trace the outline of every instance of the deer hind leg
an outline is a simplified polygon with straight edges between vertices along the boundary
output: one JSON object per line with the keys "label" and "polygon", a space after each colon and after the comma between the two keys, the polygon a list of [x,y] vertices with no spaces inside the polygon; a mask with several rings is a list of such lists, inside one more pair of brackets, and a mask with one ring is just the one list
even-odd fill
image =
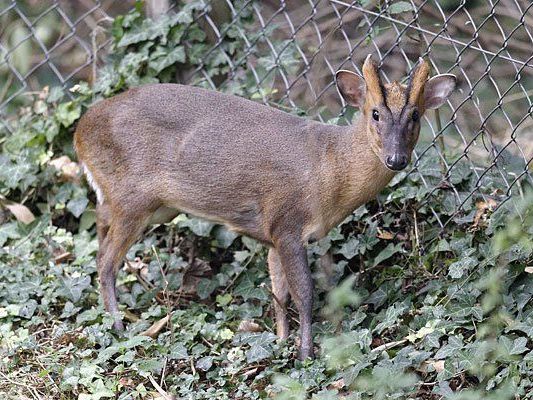
{"label": "deer hind leg", "polygon": [[[105,308],[114,318],[114,328],[118,330],[124,330],[124,326],[120,318],[116,293],[116,277],[118,270],[125,255],[130,247],[140,235],[147,224],[153,211],[153,208],[140,207],[135,205],[128,205],[128,210],[122,210],[111,212],[112,208],[108,208],[108,219],[103,219],[97,220],[99,235],[102,239],[97,256],[97,266],[101,292]],[[134,210],[145,210],[141,212],[131,212]]]}
{"label": "deer hind leg", "polygon": [[287,339],[289,332],[289,327],[287,315],[287,305],[290,298],[288,284],[277,252],[274,248],[270,248],[268,255],[268,264],[272,288],[276,325],[277,335],[282,339]]}
{"label": "deer hind leg", "polygon": [[109,230],[111,221],[111,210],[107,202],[102,203],[98,203],[96,209],[96,220],[97,236],[98,240],[99,248],[102,248],[104,240]]}

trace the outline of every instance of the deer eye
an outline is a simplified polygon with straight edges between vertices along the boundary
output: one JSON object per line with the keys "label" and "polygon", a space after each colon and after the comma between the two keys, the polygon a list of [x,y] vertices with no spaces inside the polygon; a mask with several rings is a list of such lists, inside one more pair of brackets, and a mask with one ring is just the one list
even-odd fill
{"label": "deer eye", "polygon": [[412,119],[415,123],[416,122],[419,120],[419,114],[418,110],[414,110],[412,114]]}
{"label": "deer eye", "polygon": [[377,110],[373,110],[372,112],[372,116],[375,121],[379,121],[379,112]]}

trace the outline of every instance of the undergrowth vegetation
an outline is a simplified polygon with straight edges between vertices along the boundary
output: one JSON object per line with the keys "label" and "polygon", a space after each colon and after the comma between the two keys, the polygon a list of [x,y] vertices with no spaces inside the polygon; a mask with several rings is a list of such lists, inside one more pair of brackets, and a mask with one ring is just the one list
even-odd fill
{"label": "undergrowth vegetation", "polygon": [[[273,62],[296,69],[299,58],[289,50],[278,60],[259,53],[264,37],[249,35],[252,16],[244,13],[221,31],[223,52],[210,52],[211,39],[193,16],[203,7],[202,1],[190,1],[176,13],[154,22],[143,17],[139,8],[114,21],[112,56],[92,87],[82,82],[71,89],[72,101],[61,88],[45,89],[0,132],[0,202],[2,206],[0,233],[0,391],[2,398],[102,399],[111,398],[257,399],[271,397],[279,399],[507,399],[532,398],[533,341],[532,268],[533,195],[501,203],[502,177],[488,175],[482,180],[483,194],[468,197],[479,179],[466,163],[445,181],[435,157],[426,153],[412,173],[399,173],[378,199],[359,209],[325,238],[307,248],[316,283],[314,327],[319,356],[313,361],[295,361],[296,312],[290,309],[292,337],[284,343],[275,337],[265,249],[254,241],[192,216],[181,215],[169,224],[153,227],[129,252],[118,282],[119,297],[128,330],[122,337],[111,330],[112,320],[103,311],[96,276],[95,198],[81,177],[72,146],[72,133],[77,120],[90,103],[146,82],[176,82],[187,76],[192,84],[207,86],[213,83],[221,90],[260,100],[270,95],[268,78],[259,88],[247,63],[254,56],[254,73],[267,76]],[[457,196],[464,201],[467,212],[457,213]],[[246,41],[258,44],[249,50],[241,32],[247,31]],[[289,48],[290,44],[272,42],[273,46]]]}

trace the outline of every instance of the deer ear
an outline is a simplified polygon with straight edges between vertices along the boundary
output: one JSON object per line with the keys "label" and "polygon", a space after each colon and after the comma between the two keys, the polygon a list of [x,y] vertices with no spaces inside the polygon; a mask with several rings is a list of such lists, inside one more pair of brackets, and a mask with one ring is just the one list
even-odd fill
{"label": "deer ear", "polygon": [[451,74],[444,74],[440,75],[437,75],[430,79],[426,84],[424,90],[424,100],[425,108],[430,109],[434,109],[438,108],[444,104],[447,99],[454,89],[456,84],[456,77]]}
{"label": "deer ear", "polygon": [[341,70],[336,73],[336,83],[340,93],[346,102],[350,105],[359,108],[363,107],[365,99],[365,83],[363,78],[357,74],[353,72],[345,70]]}
{"label": "deer ear", "polygon": [[418,105],[420,101],[420,97],[424,90],[430,71],[430,67],[427,61],[422,58],[420,58],[417,66],[413,70],[411,75],[409,79],[408,88],[408,100],[409,104],[414,105]]}
{"label": "deer ear", "polygon": [[381,104],[385,103],[385,91],[379,72],[377,65],[372,58],[370,53],[366,58],[363,64],[362,70],[364,79],[367,87],[367,94],[373,104]]}

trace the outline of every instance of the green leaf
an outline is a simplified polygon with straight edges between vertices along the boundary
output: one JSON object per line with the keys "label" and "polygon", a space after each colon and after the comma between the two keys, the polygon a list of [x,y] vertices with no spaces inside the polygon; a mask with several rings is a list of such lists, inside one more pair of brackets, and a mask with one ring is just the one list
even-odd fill
{"label": "green leaf", "polygon": [[198,283],[197,288],[197,292],[198,296],[202,299],[205,299],[209,297],[218,286],[218,283],[213,279],[202,278]]}
{"label": "green leaf", "polygon": [[151,374],[155,375],[159,375],[163,369],[164,363],[163,359],[157,358],[151,358],[147,359],[141,359],[134,363],[133,367],[136,368],[141,376],[147,376]]}
{"label": "green leaf", "polygon": [[171,346],[170,351],[169,358],[175,360],[185,360],[189,358],[188,352],[187,349],[182,342],[178,342],[176,343],[175,343]]}
{"label": "green leaf", "polygon": [[233,297],[231,294],[227,293],[223,295],[217,295],[216,300],[218,305],[222,307],[226,306],[231,303],[232,299],[233,301]]}
{"label": "green leaf", "polygon": [[[115,394],[113,391],[106,387],[104,382],[102,379],[98,379],[90,385],[91,395],[86,399],[97,400],[104,398],[114,398]],[[81,393],[78,399],[80,400],[85,399]]]}
{"label": "green leaf", "polygon": [[19,230],[19,226],[17,222],[11,222],[9,223],[5,223],[1,225],[0,226],[0,246],[2,246],[10,239],[18,239],[22,237],[20,232]]}
{"label": "green leaf", "polygon": [[246,301],[250,299],[267,300],[268,296],[264,289],[256,286],[255,281],[253,274],[246,270],[241,276],[238,284],[234,290],[233,293],[234,296],[240,296]]}
{"label": "green leaf", "polygon": [[439,349],[435,355],[435,359],[439,360],[448,358],[454,355],[463,348],[463,343],[462,339],[458,336],[450,336],[448,339],[448,343]]}
{"label": "green leaf", "polygon": [[186,227],[190,229],[195,234],[199,236],[205,237],[209,236],[209,235],[215,224],[209,221],[200,218],[194,217],[189,217],[185,214],[181,214],[172,221],[180,227]]}
{"label": "green leaf", "polygon": [[86,208],[89,202],[88,198],[84,195],[78,195],[80,196],[74,198],[70,200],[69,201],[66,206],[69,211],[77,218],[78,218],[82,215]]}
{"label": "green leaf", "polygon": [[523,337],[518,337],[520,338],[515,339],[509,353],[511,355],[521,354],[527,351],[528,351],[527,343],[527,339]]}
{"label": "green leaf", "polygon": [[154,59],[149,61],[149,67],[153,69],[155,73],[160,73],[164,69],[174,64],[178,63],[184,63],[186,60],[184,46],[179,46],[170,52],[165,54],[165,55]]}
{"label": "green leaf", "polygon": [[458,279],[470,271],[470,269],[478,265],[478,261],[472,257],[466,257],[462,259],[453,263],[449,266],[448,273],[449,276],[454,279]]}
{"label": "green leaf", "polygon": [[123,34],[117,45],[119,47],[124,47],[146,41],[152,40],[158,37],[166,37],[169,31],[169,16],[163,16],[156,21],[145,19],[140,26],[136,26],[130,31]]}
{"label": "green leaf", "polygon": [[381,251],[376,257],[374,260],[373,265],[374,266],[378,265],[382,262],[388,259],[394,255],[395,254],[402,251],[402,244],[400,243],[394,245],[391,243],[389,243],[386,248]]}
{"label": "green leaf", "polygon": [[388,7],[388,10],[390,14],[397,14],[413,10],[412,4],[406,1],[399,1],[392,4]]}
{"label": "green leaf", "polygon": [[257,241],[246,236],[243,236],[241,240],[247,249],[252,253],[256,253],[260,251],[262,247],[260,243]]}
{"label": "green leaf", "polygon": [[272,356],[273,352],[273,342],[277,341],[277,336],[272,333],[268,332],[262,332],[260,333],[249,333],[235,336],[234,342],[240,343],[244,343],[250,345],[250,349],[246,353],[247,362],[250,363],[259,361]]}
{"label": "green leaf", "polygon": [[81,114],[81,107],[79,103],[72,101],[68,102],[62,103],[57,107],[57,109],[55,116],[58,122],[65,127],[69,127],[77,120],[78,120]]}
{"label": "green leaf", "polygon": [[401,315],[407,310],[407,306],[400,304],[395,304],[388,308],[387,308],[384,319],[375,327],[373,331],[381,334],[385,329],[393,327],[396,323],[400,315]]}
{"label": "green leaf", "polygon": [[218,246],[224,248],[228,248],[239,235],[223,226],[217,226],[214,230],[214,235],[216,239],[217,243]]}
{"label": "green leaf", "polygon": [[90,286],[91,280],[89,276],[80,276],[76,277],[67,277],[61,279],[62,286],[58,292],[61,295],[67,298],[74,303],[78,302],[81,298],[82,292]]}
{"label": "green leaf", "polygon": [[358,239],[353,237],[343,243],[342,247],[338,250],[335,252],[342,254],[345,258],[350,259],[351,259],[356,255],[360,253],[360,243]]}
{"label": "green leaf", "polygon": [[199,359],[196,363],[196,368],[201,370],[203,371],[207,371],[212,367],[213,363],[213,357],[209,356],[207,356]]}

